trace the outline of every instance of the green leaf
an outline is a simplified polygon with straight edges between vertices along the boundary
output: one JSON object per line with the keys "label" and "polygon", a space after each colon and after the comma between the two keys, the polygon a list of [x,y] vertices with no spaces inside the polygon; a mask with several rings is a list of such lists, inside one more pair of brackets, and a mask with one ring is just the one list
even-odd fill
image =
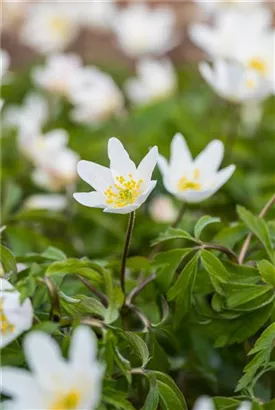
{"label": "green leaf", "polygon": [[43,257],[50,260],[59,261],[65,260],[68,257],[62,251],[52,246],[48,247],[41,255]]}
{"label": "green leaf", "polygon": [[169,301],[176,299],[180,294],[181,300],[186,300],[186,309],[189,310],[191,303],[191,297],[194,284],[196,278],[197,270],[197,266],[198,254],[196,254],[187,264],[182,271],[174,285],[170,288],[167,294],[167,297]]}
{"label": "green leaf", "polygon": [[259,285],[237,284],[227,284],[226,287],[226,293],[227,297],[226,304],[229,309],[233,309],[246,303],[252,301],[260,296],[264,295],[272,289],[269,285]]}
{"label": "green leaf", "polygon": [[183,260],[193,249],[189,248],[181,249],[173,249],[166,252],[162,252],[156,255],[153,264],[155,266],[158,268],[156,275],[157,276],[156,280],[162,291],[166,292],[171,284],[175,273],[179,265]]}
{"label": "green leaf", "polygon": [[263,260],[259,262],[258,261],[257,265],[263,280],[267,283],[275,287],[275,266],[268,261],[267,260]]}
{"label": "green leaf", "polygon": [[0,247],[0,257],[1,263],[3,267],[5,273],[17,273],[16,261],[14,256],[10,250],[8,248],[1,244]]}
{"label": "green leaf", "polygon": [[201,234],[205,227],[209,225],[210,224],[220,222],[220,218],[216,217],[213,217],[206,215],[202,217],[197,221],[197,222],[194,229],[194,235],[196,239],[199,239]]}
{"label": "green leaf", "polygon": [[224,286],[223,286],[228,280],[228,273],[224,266],[218,258],[212,253],[206,250],[202,249],[201,252],[201,258],[202,264],[205,269],[208,273],[210,277],[212,283],[217,293],[224,295]]}
{"label": "green leaf", "polygon": [[156,371],[151,372],[156,376],[157,382],[157,386],[159,394],[161,401],[161,405],[162,409],[167,410],[187,410],[187,406],[184,397],[176,384],[171,377],[166,374]]}
{"label": "green leaf", "polygon": [[275,339],[275,323],[273,323],[266,329],[258,339],[255,344],[253,349],[249,352],[249,355],[254,354],[262,350],[268,350],[271,352]]}
{"label": "green leaf", "polygon": [[70,298],[71,300],[67,297],[61,292],[60,294],[61,298],[61,305],[65,312],[74,318],[78,318],[90,314],[100,316],[104,318],[106,313],[106,309],[99,300],[94,298],[83,295],[76,294],[74,299]]}
{"label": "green leaf", "polygon": [[135,409],[132,405],[127,399],[126,397],[127,397],[125,393],[114,389],[109,388],[105,388],[103,392],[103,396],[102,399],[104,402],[113,406],[117,409],[130,410],[135,410]]}
{"label": "green leaf", "polygon": [[189,233],[181,229],[169,227],[165,232],[160,234],[158,238],[157,238],[152,242],[152,246],[154,246],[165,241],[177,239],[184,239],[189,240],[195,242],[197,242]]}
{"label": "green leaf", "polygon": [[244,373],[245,373],[239,381],[235,391],[239,391],[245,388],[253,382],[253,379],[259,369],[265,363],[267,359],[267,355],[265,351],[261,351],[246,365],[244,369]]}
{"label": "green leaf", "polygon": [[140,357],[142,365],[140,366],[145,367],[149,360],[150,356],[149,351],[147,345],[143,339],[135,333],[134,332],[126,331],[127,332],[122,332],[123,337],[130,343],[133,348],[135,353]]}
{"label": "green leaf", "polygon": [[273,399],[272,400],[268,402],[263,404],[263,410],[274,410],[275,408],[275,398]]}
{"label": "green leaf", "polygon": [[119,312],[124,302],[124,295],[119,285],[114,284],[112,278],[111,274],[108,270],[104,272],[104,277],[106,289],[106,292],[108,300],[108,308],[106,309],[105,316],[105,322],[106,324],[110,324],[117,320],[119,316]]}
{"label": "green leaf", "polygon": [[143,269],[147,271],[151,269],[151,265],[149,260],[147,258],[139,256],[134,256],[136,257],[131,257],[127,259],[127,267],[134,271],[136,270],[138,271]]}
{"label": "green leaf", "polygon": [[45,272],[46,276],[59,276],[63,277],[68,274],[79,275],[84,277],[88,279],[97,284],[102,283],[102,277],[94,268],[94,263],[85,260],[81,260],[71,258],[56,262],[55,262],[50,265]]}
{"label": "green leaf", "polygon": [[156,377],[154,374],[150,373],[146,376],[149,380],[150,386],[149,391],[147,396],[143,407],[142,410],[156,410],[158,409],[159,399],[159,395],[157,387],[156,378]]}
{"label": "green leaf", "polygon": [[272,262],[274,258],[273,254],[272,245],[272,244],[269,232],[268,227],[265,221],[259,217],[254,215],[243,207],[239,206],[237,206],[237,211],[239,216],[243,221],[251,232],[259,239],[265,248],[267,253],[271,260]]}

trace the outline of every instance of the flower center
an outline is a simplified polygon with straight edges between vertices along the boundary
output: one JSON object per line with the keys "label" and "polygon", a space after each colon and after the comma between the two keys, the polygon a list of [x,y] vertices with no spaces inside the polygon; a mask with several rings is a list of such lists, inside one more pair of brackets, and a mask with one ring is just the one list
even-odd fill
{"label": "flower center", "polygon": [[259,72],[259,74],[264,75],[266,74],[267,69],[267,65],[265,61],[261,58],[257,57],[255,57],[251,59],[249,63],[249,68],[250,68]]}
{"label": "flower center", "polygon": [[76,410],[78,407],[80,399],[80,392],[77,390],[71,390],[69,393],[57,399],[54,403],[50,410]]}
{"label": "flower center", "polygon": [[50,22],[50,27],[55,34],[63,36],[67,35],[69,28],[69,24],[67,20],[56,16],[57,17],[53,17]]}
{"label": "flower center", "polygon": [[143,180],[141,179],[137,181],[133,179],[132,174],[128,174],[129,179],[126,179],[122,176],[117,176],[116,179],[117,182],[113,185],[111,185],[105,190],[104,194],[106,198],[106,203],[113,206],[115,208],[121,208],[134,203],[140,194],[140,190]]}
{"label": "flower center", "polygon": [[4,312],[3,307],[3,298],[0,302],[0,330],[2,334],[2,335],[6,335],[15,331],[15,326],[10,323],[7,318]]}
{"label": "flower center", "polygon": [[200,175],[200,170],[196,168],[193,173],[193,178],[191,179],[189,179],[185,176],[181,177],[177,185],[179,191],[192,190],[199,191],[202,189],[202,185],[197,181],[199,179]]}

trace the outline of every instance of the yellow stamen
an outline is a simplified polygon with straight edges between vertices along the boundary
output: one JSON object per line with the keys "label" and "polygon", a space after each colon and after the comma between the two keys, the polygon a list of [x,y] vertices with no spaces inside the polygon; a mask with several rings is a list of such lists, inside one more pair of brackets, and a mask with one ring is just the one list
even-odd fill
{"label": "yellow stamen", "polygon": [[56,16],[57,17],[53,17],[50,22],[50,28],[57,34],[64,35],[64,36],[68,33],[69,29],[69,24],[67,20],[63,18]]}
{"label": "yellow stamen", "polygon": [[67,394],[63,396],[62,396],[56,400],[50,410],[74,410],[78,409],[80,398],[80,392],[77,390],[72,390]]}
{"label": "yellow stamen", "polygon": [[129,174],[129,180],[127,180],[122,176],[117,176],[116,179],[117,183],[112,186],[110,186],[105,190],[104,194],[106,198],[106,203],[113,206],[115,208],[121,208],[127,205],[134,203],[141,192],[140,191],[143,180],[141,179],[137,181],[132,178],[132,174]]}
{"label": "yellow stamen", "polygon": [[267,66],[266,62],[262,59],[258,57],[255,57],[251,59],[249,63],[249,68],[250,68],[257,71],[262,75],[265,75],[267,70]]}
{"label": "yellow stamen", "polygon": [[199,191],[203,188],[202,187],[200,183],[195,181],[189,180],[184,176],[179,181],[177,186],[179,191],[192,190]]}
{"label": "yellow stamen", "polygon": [[1,300],[0,303],[0,333],[1,331],[2,335],[6,335],[15,331],[15,326],[10,323],[7,318],[4,312],[3,307],[3,300]]}

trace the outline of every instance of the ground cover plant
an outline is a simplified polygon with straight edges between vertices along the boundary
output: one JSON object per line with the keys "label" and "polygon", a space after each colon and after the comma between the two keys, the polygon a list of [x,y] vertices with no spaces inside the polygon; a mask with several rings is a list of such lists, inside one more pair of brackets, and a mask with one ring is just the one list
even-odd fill
{"label": "ground cover plant", "polygon": [[[16,410],[42,409],[57,410],[132,410],[275,410],[275,191],[274,150],[275,143],[274,84],[270,37],[274,37],[270,10],[262,5],[236,1],[233,5],[200,5],[215,23],[209,36],[203,35],[207,23],[190,23],[189,36],[206,54],[207,62],[172,62],[165,54],[182,40],[173,31],[173,8],[130,5],[120,9],[113,2],[101,3],[91,12],[82,5],[77,12],[65,3],[30,5],[20,24],[21,41],[42,55],[23,68],[9,67],[9,56],[2,52],[1,173],[1,269],[0,286],[1,408]],[[94,30],[111,30],[122,51],[135,62],[135,68],[120,61],[92,64],[75,53],[64,51],[82,26],[87,24]],[[238,48],[231,34],[232,25],[240,35]],[[162,31],[164,22],[168,35],[159,38],[159,23]],[[254,38],[247,20],[247,12],[253,21]],[[40,32],[32,36],[38,23]],[[147,42],[136,40],[142,34]],[[48,19],[55,24],[50,26],[44,22]]]}

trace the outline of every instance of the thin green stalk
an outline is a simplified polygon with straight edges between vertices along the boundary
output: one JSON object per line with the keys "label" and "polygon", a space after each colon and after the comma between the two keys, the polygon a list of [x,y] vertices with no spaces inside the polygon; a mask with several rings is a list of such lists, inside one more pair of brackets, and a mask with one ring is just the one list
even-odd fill
{"label": "thin green stalk", "polygon": [[120,273],[120,282],[121,288],[124,294],[125,294],[125,281],[126,263],[131,241],[134,226],[135,218],[135,212],[131,212],[129,215],[128,225],[127,228],[125,240],[124,248],[122,256],[121,266]]}

